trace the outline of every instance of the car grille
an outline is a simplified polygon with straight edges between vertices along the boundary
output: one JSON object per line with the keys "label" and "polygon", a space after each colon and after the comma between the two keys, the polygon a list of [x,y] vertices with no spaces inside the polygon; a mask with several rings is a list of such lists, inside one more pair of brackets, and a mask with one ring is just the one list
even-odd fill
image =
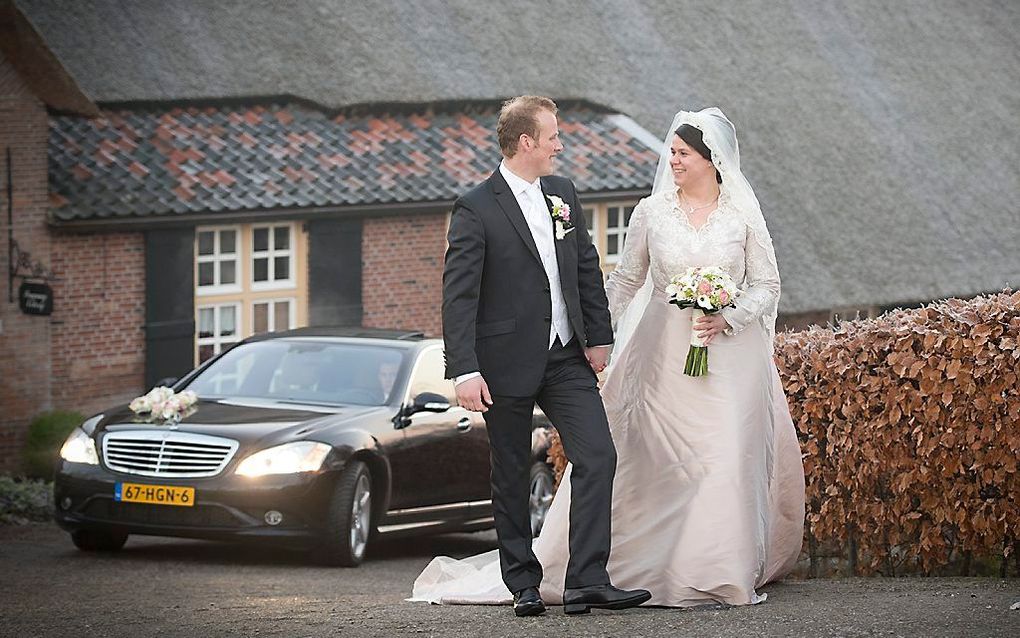
{"label": "car grille", "polygon": [[103,459],[108,468],[115,471],[145,476],[176,478],[210,477],[219,474],[232,458],[238,447],[238,442],[231,439],[190,433],[170,431],[127,431],[107,433],[103,439]]}

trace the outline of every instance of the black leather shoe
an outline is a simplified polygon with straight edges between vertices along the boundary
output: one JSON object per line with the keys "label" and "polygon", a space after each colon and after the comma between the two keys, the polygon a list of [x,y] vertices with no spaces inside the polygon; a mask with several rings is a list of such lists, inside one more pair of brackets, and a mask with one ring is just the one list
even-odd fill
{"label": "black leather shoe", "polygon": [[513,599],[514,601],[514,614],[519,617],[530,616],[536,616],[544,613],[546,608],[541,598],[537,587],[529,587],[514,593]]}
{"label": "black leather shoe", "polygon": [[621,589],[609,584],[565,589],[563,594],[564,612],[569,615],[589,613],[592,608],[618,610],[639,606],[651,599],[651,593],[644,589],[626,590]]}

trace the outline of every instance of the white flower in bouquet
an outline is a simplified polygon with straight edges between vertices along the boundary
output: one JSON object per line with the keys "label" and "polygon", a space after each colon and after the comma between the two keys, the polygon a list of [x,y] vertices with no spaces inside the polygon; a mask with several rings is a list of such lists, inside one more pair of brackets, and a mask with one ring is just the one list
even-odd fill
{"label": "white flower in bouquet", "polygon": [[[711,314],[731,305],[739,292],[735,283],[726,271],[716,266],[690,268],[682,274],[673,276],[666,288],[669,303],[681,308],[693,308],[692,322],[707,314]],[[702,376],[708,372],[707,347],[694,330],[692,323],[691,344],[685,366],[685,374],[692,376]]]}
{"label": "white flower in bouquet", "polygon": [[171,388],[164,386],[158,386],[145,395],[135,398],[129,405],[130,409],[137,414],[146,415],[155,420],[164,420],[179,419],[189,413],[197,400],[197,395],[192,391],[185,391],[175,394]]}

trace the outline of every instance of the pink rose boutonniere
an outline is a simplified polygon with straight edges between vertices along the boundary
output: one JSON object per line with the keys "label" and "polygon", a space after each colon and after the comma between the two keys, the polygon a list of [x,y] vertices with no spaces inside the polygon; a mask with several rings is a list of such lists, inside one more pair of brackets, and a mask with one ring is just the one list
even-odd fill
{"label": "pink rose boutonniere", "polygon": [[556,240],[562,240],[569,232],[573,231],[575,227],[571,220],[571,207],[559,197],[555,195],[549,195],[548,199],[551,204],[551,215],[554,222],[555,234]]}

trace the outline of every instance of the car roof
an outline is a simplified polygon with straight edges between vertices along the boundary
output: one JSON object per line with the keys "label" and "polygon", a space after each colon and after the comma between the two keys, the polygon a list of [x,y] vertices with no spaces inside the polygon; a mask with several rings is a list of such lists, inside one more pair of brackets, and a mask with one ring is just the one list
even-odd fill
{"label": "car roof", "polygon": [[346,326],[310,326],[283,331],[253,335],[243,341],[248,342],[300,338],[304,339],[311,338],[318,340],[351,342],[356,341],[388,342],[393,345],[398,342],[409,347],[419,344],[432,343],[441,340],[426,338],[423,332]]}

